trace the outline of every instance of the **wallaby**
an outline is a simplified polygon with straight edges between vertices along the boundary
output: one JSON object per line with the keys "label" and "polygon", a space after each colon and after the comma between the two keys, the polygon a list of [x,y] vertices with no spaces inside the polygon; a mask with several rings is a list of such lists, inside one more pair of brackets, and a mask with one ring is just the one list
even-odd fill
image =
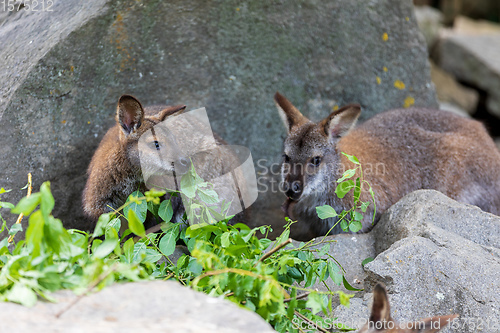
{"label": "wallaby", "polygon": [[[392,205],[408,193],[420,189],[435,189],[458,201],[478,206],[485,211],[500,215],[500,153],[481,123],[445,111],[417,108],[391,110],[379,114],[357,127],[355,125],[361,111],[360,105],[350,105],[340,108],[318,123],[309,120],[281,94],[276,93],[275,101],[288,133],[284,143],[282,171],[282,183],[287,198],[282,208],[287,216],[298,220],[302,226],[296,233],[296,238],[308,239],[326,234],[337,221],[336,217],[320,221],[314,207],[329,204],[339,213],[353,206],[353,190],[341,199],[334,193],[338,180],[346,169],[351,169],[355,166],[341,152],[356,156],[363,167],[364,179],[370,183],[375,193],[376,206],[375,221]],[[365,214],[360,232],[368,232],[373,226],[374,205],[371,204]],[[372,201],[367,190],[361,194],[361,201]],[[340,233],[342,228],[338,224],[330,233]]]}
{"label": "wallaby", "polygon": [[[124,95],[119,98],[116,114],[116,124],[105,134],[92,159],[88,169],[88,179],[83,194],[83,209],[85,214],[95,222],[101,214],[114,210],[121,206],[130,194],[138,189],[144,191],[148,188],[179,190],[180,180],[175,178],[175,172],[179,173],[187,171],[193,162],[197,173],[206,181],[213,182],[221,191],[234,188],[228,187],[226,175],[236,167],[238,162],[234,152],[223,140],[210,130],[207,117],[205,125],[195,115],[179,117],[187,106],[155,106],[143,108],[142,104],[134,96]],[[180,197],[173,199],[175,217],[181,217],[184,212]],[[237,170],[232,172],[232,181],[240,185],[244,183]],[[238,215],[238,221],[242,221],[247,217],[248,211]],[[170,121],[170,127],[155,126],[165,121]],[[173,174],[173,177],[164,177],[168,173]],[[229,195],[223,195],[226,200]]]}
{"label": "wallaby", "polygon": [[456,318],[459,316],[455,314],[443,316],[439,316],[423,319],[416,322],[404,323],[399,323],[395,322],[390,313],[390,306],[386,290],[384,286],[378,283],[373,290],[373,302],[371,314],[369,320],[357,333],[368,333],[372,332],[383,333],[409,333],[413,332],[428,333],[432,333],[439,332]]}

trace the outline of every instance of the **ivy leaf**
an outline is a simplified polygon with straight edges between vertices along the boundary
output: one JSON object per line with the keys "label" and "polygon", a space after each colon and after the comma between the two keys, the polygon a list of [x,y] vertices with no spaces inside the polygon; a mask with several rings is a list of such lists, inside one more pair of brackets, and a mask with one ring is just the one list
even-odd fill
{"label": "ivy leaf", "polygon": [[332,207],[328,205],[323,205],[325,206],[320,206],[316,207],[316,211],[320,219],[326,219],[330,218],[335,217],[338,215],[333,207]]}

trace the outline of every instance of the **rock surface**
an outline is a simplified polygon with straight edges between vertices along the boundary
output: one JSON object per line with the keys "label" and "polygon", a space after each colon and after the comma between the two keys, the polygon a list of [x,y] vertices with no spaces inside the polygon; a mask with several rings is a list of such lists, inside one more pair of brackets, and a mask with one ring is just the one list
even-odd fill
{"label": "rock surface", "polygon": [[[288,97],[312,119],[317,120],[329,114],[336,105],[357,102],[362,105],[364,119],[384,110],[402,106],[407,98],[412,97],[416,106],[437,106],[434,90],[430,80],[425,44],[417,26],[411,0],[340,0],[324,2],[301,1],[290,3],[259,1],[237,4],[192,0],[175,3],[160,1],[65,0],[55,2],[51,12],[14,11],[0,17],[0,76],[2,83],[0,90],[0,174],[1,186],[14,190],[1,198],[15,202],[25,194],[19,189],[26,184],[26,174],[32,171],[36,191],[43,180],[50,180],[56,200],[55,216],[62,219],[68,227],[90,228],[82,217],[80,203],[86,169],[97,144],[113,121],[117,99],[124,93],[134,94],[146,105],[162,103],[184,103],[191,109],[206,107],[214,130],[230,143],[249,147],[257,164],[261,194],[255,216],[257,223],[282,223],[284,214],[278,209],[284,197],[277,190],[278,168],[268,169],[280,160],[284,130],[271,97],[278,90]],[[311,100],[322,101],[319,109],[308,110]],[[396,79],[405,83],[405,89],[394,88]]]}
{"label": "rock surface", "polygon": [[478,27],[479,32],[474,32],[474,24],[470,24],[465,28],[454,29],[443,33],[438,44],[435,56],[437,64],[446,71],[450,73],[459,80],[484,90],[488,94],[486,102],[486,106],[489,112],[500,118],[500,56],[500,25],[498,30],[490,29],[486,33],[484,27]]}
{"label": "rock surface", "polygon": [[431,49],[436,42],[438,38],[440,30],[443,26],[442,22],[443,18],[440,11],[432,7],[428,6],[416,6],[415,9],[415,13],[419,28],[424,36],[429,50]]}
{"label": "rock surface", "polygon": [[[394,318],[400,321],[412,321],[434,315],[459,314],[461,318],[453,332],[497,332],[500,324],[500,245],[500,217],[482,211],[478,208],[456,202],[436,191],[420,190],[407,195],[387,211],[372,231],[378,256],[364,267],[366,272],[365,289],[370,292],[377,282],[383,282],[387,286]],[[334,311],[334,316],[349,323],[349,318],[364,318],[369,310],[371,295],[367,293],[363,295],[357,294],[351,309],[339,307]],[[482,331],[477,327],[478,323],[482,323]],[[442,332],[452,332],[448,328]]]}
{"label": "rock surface", "polygon": [[451,107],[442,107],[442,109],[453,111],[453,107],[464,110],[465,114],[471,114],[475,112],[477,108],[479,98],[479,94],[476,90],[466,87],[460,84],[449,74],[441,69],[432,62],[431,63],[431,78],[436,88],[437,95],[440,105],[451,105]]}
{"label": "rock surface", "polygon": [[[33,308],[27,308],[13,303],[0,303],[0,317],[3,326],[13,332],[24,333],[38,332],[42,333],[57,332],[88,332],[103,333],[118,332],[122,333],[143,332],[224,332],[275,332],[258,314],[241,308],[226,300],[211,297],[186,288],[175,282],[154,281],[138,283],[116,284],[81,299],[73,306],[68,309],[68,305],[77,297],[69,291],[55,293],[57,304],[40,302]],[[56,319],[56,314],[67,309],[60,317]]]}

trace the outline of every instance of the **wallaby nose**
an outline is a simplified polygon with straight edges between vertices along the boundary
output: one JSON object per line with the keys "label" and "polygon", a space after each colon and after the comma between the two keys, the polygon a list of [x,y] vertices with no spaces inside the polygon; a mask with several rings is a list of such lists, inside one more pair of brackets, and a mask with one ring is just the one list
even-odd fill
{"label": "wallaby nose", "polygon": [[290,198],[293,200],[297,200],[300,196],[302,191],[302,187],[301,182],[297,181],[293,181],[295,182],[285,184],[286,188],[285,195]]}
{"label": "wallaby nose", "polygon": [[185,167],[187,166],[189,162],[187,158],[181,157],[179,160],[180,164]]}

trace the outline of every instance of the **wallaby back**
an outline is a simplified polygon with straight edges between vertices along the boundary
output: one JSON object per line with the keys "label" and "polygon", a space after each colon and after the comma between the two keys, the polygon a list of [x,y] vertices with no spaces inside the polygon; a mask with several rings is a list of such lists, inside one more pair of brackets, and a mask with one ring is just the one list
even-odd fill
{"label": "wallaby back", "polygon": [[419,321],[407,323],[398,323],[391,317],[390,310],[390,306],[386,290],[384,286],[378,283],[373,290],[373,302],[371,314],[369,319],[365,326],[360,329],[357,333],[410,333],[414,332],[427,333],[432,333],[439,332],[458,316],[455,314],[443,316],[438,316],[419,320]]}
{"label": "wallaby back", "polygon": [[[356,128],[355,124],[361,110],[359,105],[350,105],[335,111],[318,123],[308,120],[285,98],[277,92],[275,100],[288,132],[284,145],[282,176],[287,199],[283,207],[287,215],[298,219],[311,229],[306,238],[325,234],[337,222],[334,218],[324,221],[317,217],[315,207],[330,204],[337,212],[350,209],[353,203],[352,191],[340,200],[334,192],[338,182],[344,171],[355,167],[341,152],[356,156],[363,167],[364,177],[371,185],[375,193],[377,207],[375,221],[377,221],[382,213],[406,194],[419,189],[435,189],[458,201],[475,205],[486,211],[500,215],[500,153],[481,123],[444,111],[420,108],[398,109],[381,113]],[[364,217],[362,232],[367,232],[372,228],[373,204]],[[370,201],[370,194],[366,192],[361,194],[361,201]],[[337,233],[342,231],[338,226],[332,232]]]}

